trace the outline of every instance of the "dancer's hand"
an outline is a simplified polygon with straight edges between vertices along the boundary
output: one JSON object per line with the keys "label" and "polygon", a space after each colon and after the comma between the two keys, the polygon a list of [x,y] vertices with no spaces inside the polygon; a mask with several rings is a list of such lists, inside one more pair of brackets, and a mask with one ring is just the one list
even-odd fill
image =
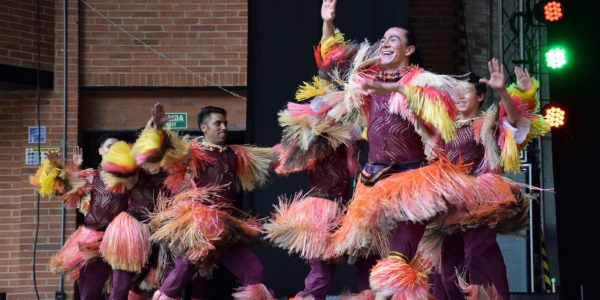
{"label": "dancer's hand", "polygon": [[524,70],[517,66],[515,66],[515,74],[517,78],[518,85],[515,87],[522,92],[526,92],[528,90],[532,87],[532,82],[530,74],[529,74],[527,69]]}
{"label": "dancer's hand", "polygon": [[165,113],[163,105],[161,103],[157,102],[154,106],[151,111],[152,113],[152,121],[154,124],[154,128],[157,130],[161,130],[164,124],[170,120],[174,119],[176,117],[174,116],[167,116]]}
{"label": "dancer's hand", "polygon": [[398,82],[393,82],[387,83],[376,81],[366,82],[361,83],[361,88],[370,94],[375,95],[379,95],[381,96],[390,94],[393,92],[400,92],[402,93],[404,89],[403,85]]}
{"label": "dancer's hand", "polygon": [[82,149],[78,146],[74,146],[73,149],[72,160],[74,165],[78,168],[80,168],[83,162]]}
{"label": "dancer's hand", "polygon": [[58,151],[50,151],[45,154],[50,163],[50,165],[54,165],[55,163],[59,161],[63,161],[64,159],[60,157],[60,155]]}
{"label": "dancer's hand", "polygon": [[485,83],[493,89],[497,91],[505,90],[506,88],[505,81],[504,70],[503,66],[499,64],[498,60],[494,58],[488,63],[488,67],[490,74],[490,79],[482,78],[480,80],[481,83]]}
{"label": "dancer's hand", "polygon": [[335,18],[335,10],[337,2],[337,0],[323,0],[322,8],[321,10],[321,14],[323,21],[330,22],[332,22]]}

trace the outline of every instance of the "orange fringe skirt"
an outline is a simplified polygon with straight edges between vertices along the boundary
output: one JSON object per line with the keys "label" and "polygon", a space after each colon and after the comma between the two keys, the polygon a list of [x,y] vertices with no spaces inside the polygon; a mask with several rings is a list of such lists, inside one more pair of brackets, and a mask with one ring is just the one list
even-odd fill
{"label": "orange fringe skirt", "polygon": [[[150,228],[153,233],[150,238],[151,242],[159,244],[163,243],[167,245],[173,253],[184,257],[204,270],[211,270],[218,259],[220,253],[239,243],[255,243],[259,241],[258,237],[262,229],[256,220],[246,216],[227,203],[215,203],[206,198],[207,189],[195,189],[180,194],[159,206],[158,211],[151,219]],[[237,218],[232,214],[236,211],[245,218]]]}
{"label": "orange fringe skirt", "polygon": [[[468,212],[474,208],[481,209],[486,205],[514,200],[514,195],[506,180],[499,176],[474,177],[469,175],[470,165],[465,165],[461,163],[454,164],[446,157],[440,154],[440,159],[424,167],[393,174],[376,182],[373,186],[368,187],[359,182],[347,210],[347,214],[342,219],[340,228],[333,234],[334,251],[336,255],[348,254],[352,257],[364,256],[374,253],[386,257],[389,247],[389,240],[397,223],[402,221],[427,222],[435,217],[440,217],[455,212]],[[485,204],[479,199],[487,199]]]}

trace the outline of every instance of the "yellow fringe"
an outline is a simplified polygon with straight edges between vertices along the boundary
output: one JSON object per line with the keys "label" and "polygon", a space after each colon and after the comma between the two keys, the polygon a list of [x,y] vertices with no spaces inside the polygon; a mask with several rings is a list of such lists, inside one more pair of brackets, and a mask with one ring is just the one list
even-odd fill
{"label": "yellow fringe", "polygon": [[367,131],[368,133],[368,127],[364,127],[361,134],[361,138],[365,140],[366,141],[368,141],[368,136]]}
{"label": "yellow fringe", "polygon": [[441,134],[443,140],[447,142],[456,138],[456,130],[454,122],[449,116],[445,107],[436,99],[428,99],[424,93],[420,94],[415,91],[417,87],[407,85],[404,89],[404,94],[408,101],[412,110],[420,117],[428,123],[432,124]]}
{"label": "yellow fringe", "polygon": [[301,101],[309,99],[321,95],[325,95],[324,84],[327,85],[327,82],[322,80],[317,76],[313,76],[313,82],[303,82],[303,85],[299,86],[299,87],[295,95],[295,100]]}
{"label": "yellow fringe", "polygon": [[124,141],[118,141],[110,147],[109,151],[103,156],[103,162],[111,163],[122,167],[129,168],[136,168],[137,166],[134,153],[133,154],[132,148],[129,144]]}
{"label": "yellow fringe", "polygon": [[133,146],[134,153],[139,154],[145,153],[161,148],[161,140],[163,132],[162,130],[156,130],[151,127],[145,129],[137,140]]}
{"label": "yellow fringe", "polygon": [[512,172],[517,173],[520,169],[520,163],[519,152],[518,148],[511,131],[505,127],[505,133],[504,148],[501,152],[501,164],[506,172]]}
{"label": "yellow fringe", "polygon": [[272,148],[264,148],[245,146],[233,145],[231,146],[234,151],[238,148],[242,150],[237,153],[238,157],[242,154],[239,152],[246,152],[248,156],[244,155],[242,165],[238,164],[238,168],[242,168],[243,172],[240,172],[238,177],[243,189],[247,191],[252,191],[255,187],[264,185],[268,179],[271,164],[277,158]]}
{"label": "yellow fringe", "polygon": [[339,29],[336,28],[334,31],[334,35],[333,36],[326,39],[321,39],[321,57],[325,57],[329,50],[333,47],[339,45],[344,44],[344,36]]}
{"label": "yellow fringe", "polygon": [[539,86],[539,82],[535,78],[531,78],[532,82],[531,88],[524,92],[523,92],[516,88],[517,84],[518,83],[514,83],[507,88],[507,90],[512,97],[517,97],[521,99],[521,103],[526,104],[536,103],[537,102],[535,111],[539,110],[539,103],[537,95],[537,90]]}
{"label": "yellow fringe", "polygon": [[40,195],[45,196],[51,196],[55,194],[53,189],[55,182],[56,178],[60,175],[62,168],[62,164],[58,163],[58,162],[54,165],[50,165],[50,161],[46,158],[40,168],[39,185],[40,186],[39,191]]}
{"label": "yellow fringe", "polygon": [[186,160],[190,157],[190,140],[189,136],[180,137],[178,133],[170,130],[165,130],[165,141],[168,140],[170,146],[165,153],[160,165],[164,169],[175,168],[179,166]]}

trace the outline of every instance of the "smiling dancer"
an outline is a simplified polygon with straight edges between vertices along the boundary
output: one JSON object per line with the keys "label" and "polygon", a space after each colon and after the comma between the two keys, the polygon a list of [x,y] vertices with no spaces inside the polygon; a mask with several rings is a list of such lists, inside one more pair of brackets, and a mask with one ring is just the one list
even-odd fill
{"label": "smiling dancer", "polygon": [[[168,174],[164,183],[175,196],[165,200],[151,220],[152,242],[167,244],[177,256],[174,268],[164,280],[160,288],[154,295],[154,299],[176,299],[198,271],[202,275],[209,274],[218,259],[241,281],[242,285],[233,295],[235,299],[269,300],[274,299],[270,292],[263,284],[263,266],[247,244],[256,239],[261,230],[258,224],[234,209],[230,203],[234,200],[239,188],[250,190],[266,183],[270,166],[274,158],[273,149],[230,145],[226,145],[227,129],[226,110],[210,106],[202,109],[198,115],[198,125],[205,137],[204,142],[190,141],[162,128],[163,124],[169,120],[161,104],[157,103],[152,110],[154,127],[146,129],[134,146],[138,163],[150,171],[163,170]],[[193,298],[201,300],[205,289],[203,280],[197,280],[193,288]]]}

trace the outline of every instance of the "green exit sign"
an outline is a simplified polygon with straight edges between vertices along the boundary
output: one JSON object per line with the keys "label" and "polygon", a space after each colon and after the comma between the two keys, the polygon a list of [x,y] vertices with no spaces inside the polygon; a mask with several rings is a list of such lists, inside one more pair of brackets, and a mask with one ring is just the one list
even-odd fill
{"label": "green exit sign", "polygon": [[187,129],[187,113],[166,113],[166,115],[170,117],[173,116],[174,118],[168,122],[164,124],[164,128],[169,127],[172,129]]}

